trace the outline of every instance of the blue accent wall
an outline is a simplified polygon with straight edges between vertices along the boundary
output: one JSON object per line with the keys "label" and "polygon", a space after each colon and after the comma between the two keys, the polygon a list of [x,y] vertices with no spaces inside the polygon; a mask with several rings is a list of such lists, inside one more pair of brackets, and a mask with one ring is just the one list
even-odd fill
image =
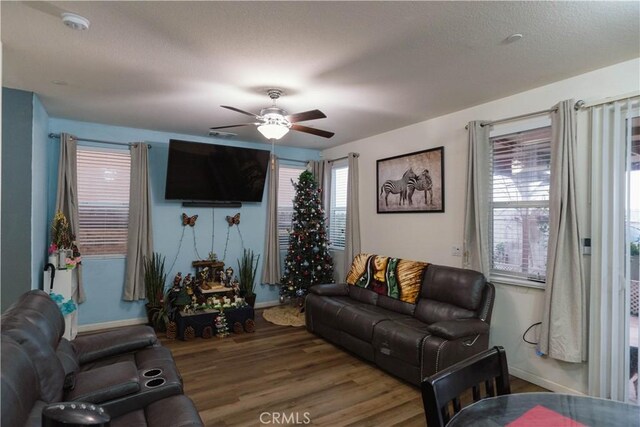
{"label": "blue accent wall", "polygon": [[33,105],[33,93],[19,90],[2,88],[2,158],[1,233],[2,237],[1,246],[2,269],[1,274],[1,310],[3,311],[17,299],[19,295],[31,289],[32,281],[31,252],[31,178]]}
{"label": "blue accent wall", "polygon": [[[269,150],[271,145],[129,128],[52,118],[49,121],[49,131],[55,133],[66,132],[79,137],[121,142],[147,142],[153,146],[149,154],[154,241],[154,249],[166,257],[165,266],[169,273],[169,282],[178,271],[184,274],[193,271],[190,264],[193,260],[205,258],[212,249],[223,259],[225,245],[228,245],[224,263],[237,271],[237,260],[242,256],[242,248],[251,249],[260,256],[259,275],[262,267],[267,201],[266,184],[262,203],[246,203],[240,208],[183,208],[180,201],[166,201],[164,197],[169,138]],[[125,258],[95,258],[83,257],[85,290],[87,295],[87,301],[79,306],[79,324],[88,324],[145,317],[144,302],[124,302],[122,298],[125,270]],[[48,217],[50,222],[54,211],[59,142],[53,139],[49,144],[48,160],[49,190]],[[306,149],[286,147],[276,147],[276,155],[283,157],[302,160],[319,160],[319,151]],[[257,303],[278,300],[278,287],[257,284]],[[181,216],[183,212],[189,215],[199,215],[195,228],[181,226]],[[240,227],[228,227],[225,216],[241,212]]]}
{"label": "blue accent wall", "polygon": [[47,249],[49,240],[48,213],[47,207],[48,203],[48,181],[49,177],[47,172],[48,160],[48,125],[49,117],[38,96],[33,93],[32,152],[32,172],[31,177],[32,181],[31,202],[31,266],[32,270],[31,281],[31,289],[43,289],[43,271],[47,256]]}

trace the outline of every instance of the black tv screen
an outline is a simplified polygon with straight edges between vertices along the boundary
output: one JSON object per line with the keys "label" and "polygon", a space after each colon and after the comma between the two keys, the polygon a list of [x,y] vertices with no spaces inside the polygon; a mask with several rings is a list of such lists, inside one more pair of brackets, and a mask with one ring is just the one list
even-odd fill
{"label": "black tv screen", "polygon": [[235,202],[261,202],[269,160],[269,151],[176,140],[171,139],[169,146],[165,199],[172,200],[216,201]]}

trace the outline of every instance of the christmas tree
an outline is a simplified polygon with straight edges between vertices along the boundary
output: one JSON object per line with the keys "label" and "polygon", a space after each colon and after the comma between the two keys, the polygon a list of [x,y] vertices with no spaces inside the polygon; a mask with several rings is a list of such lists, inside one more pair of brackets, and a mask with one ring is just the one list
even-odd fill
{"label": "christmas tree", "polygon": [[315,284],[326,283],[333,283],[333,261],[329,251],[329,246],[326,232],[324,211],[321,206],[321,192],[313,176],[308,170],[300,175],[298,183],[293,183],[296,193],[293,203],[292,225],[289,236],[289,246],[284,265],[284,274],[281,280],[281,301],[286,297],[304,297],[311,286]]}

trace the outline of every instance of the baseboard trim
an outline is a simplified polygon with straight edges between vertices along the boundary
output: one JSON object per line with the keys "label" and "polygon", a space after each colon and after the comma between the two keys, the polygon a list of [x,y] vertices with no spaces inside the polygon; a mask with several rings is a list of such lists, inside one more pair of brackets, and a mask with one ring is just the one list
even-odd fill
{"label": "baseboard trim", "polygon": [[509,366],[509,373],[514,376],[529,382],[557,393],[561,393],[579,395],[583,395],[585,394],[579,391],[562,385],[538,376],[528,372],[515,367]]}
{"label": "baseboard trim", "polygon": [[[134,325],[144,324],[148,323],[148,319],[145,317],[136,318],[123,320],[89,324],[81,325],[78,326],[78,333],[88,332],[92,332],[102,330]],[[281,304],[277,299],[272,301],[268,301],[257,303],[255,304],[254,308],[259,309],[271,307],[276,306]]]}
{"label": "baseboard trim", "polygon": [[145,317],[139,317],[141,318],[136,318],[114,321],[81,325],[78,326],[78,333],[88,332],[92,332],[102,330],[134,325],[147,324],[149,320]]}
{"label": "baseboard trim", "polygon": [[274,300],[272,301],[268,301],[257,303],[254,306],[255,309],[259,309],[271,307],[275,306],[280,305],[280,304],[279,300]]}

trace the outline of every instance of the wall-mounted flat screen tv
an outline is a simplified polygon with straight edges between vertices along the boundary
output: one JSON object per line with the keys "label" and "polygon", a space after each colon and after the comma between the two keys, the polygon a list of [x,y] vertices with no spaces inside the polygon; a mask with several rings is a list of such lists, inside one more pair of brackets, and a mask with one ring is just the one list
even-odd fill
{"label": "wall-mounted flat screen tv", "polygon": [[198,143],[171,139],[169,146],[168,163],[166,181],[165,199],[172,200],[195,201],[241,202],[261,202],[269,160],[269,151],[203,143]]}

